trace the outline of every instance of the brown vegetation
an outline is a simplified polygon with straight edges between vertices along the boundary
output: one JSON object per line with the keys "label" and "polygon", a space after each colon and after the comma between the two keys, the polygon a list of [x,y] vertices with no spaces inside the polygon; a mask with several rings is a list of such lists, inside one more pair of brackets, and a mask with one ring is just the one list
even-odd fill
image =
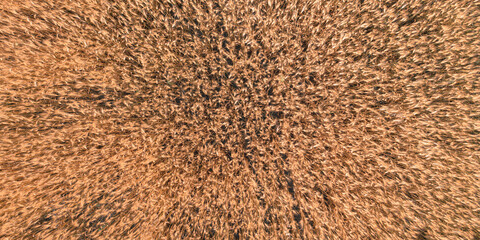
{"label": "brown vegetation", "polygon": [[464,0],[438,1],[378,1],[368,0],[346,1],[248,1],[62,0],[4,1],[0,5],[0,238],[71,239],[200,239],[478,239],[480,226],[480,87],[480,7],[478,1]]}

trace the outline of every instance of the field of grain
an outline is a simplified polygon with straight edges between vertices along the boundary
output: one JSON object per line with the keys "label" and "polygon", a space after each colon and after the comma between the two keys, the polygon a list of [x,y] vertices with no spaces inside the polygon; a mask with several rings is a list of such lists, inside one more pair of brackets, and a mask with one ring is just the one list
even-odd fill
{"label": "field of grain", "polygon": [[327,0],[262,1],[254,0],[166,0],[36,0],[24,1],[2,0],[0,4],[0,239],[476,239],[480,239],[480,4],[478,0],[396,1],[357,0],[353,1]]}

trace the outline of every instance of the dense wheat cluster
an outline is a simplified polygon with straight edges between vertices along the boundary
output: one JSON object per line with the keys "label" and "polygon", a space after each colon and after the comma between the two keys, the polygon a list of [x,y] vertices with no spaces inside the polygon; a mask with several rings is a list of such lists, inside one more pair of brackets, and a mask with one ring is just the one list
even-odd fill
{"label": "dense wheat cluster", "polygon": [[4,1],[0,4],[0,238],[11,239],[386,239],[480,239],[480,2],[468,0],[434,1],[377,1],[369,0],[347,1],[250,1],[58,0]]}

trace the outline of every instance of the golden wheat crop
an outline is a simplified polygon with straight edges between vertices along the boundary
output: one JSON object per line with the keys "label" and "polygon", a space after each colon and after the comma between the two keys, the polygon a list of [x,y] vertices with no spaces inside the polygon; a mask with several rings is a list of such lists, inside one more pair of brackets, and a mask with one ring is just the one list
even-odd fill
{"label": "golden wheat crop", "polygon": [[0,238],[9,239],[480,239],[480,4],[477,0],[399,1],[354,0],[282,1],[180,0],[40,0],[20,1],[2,0],[0,4]]}

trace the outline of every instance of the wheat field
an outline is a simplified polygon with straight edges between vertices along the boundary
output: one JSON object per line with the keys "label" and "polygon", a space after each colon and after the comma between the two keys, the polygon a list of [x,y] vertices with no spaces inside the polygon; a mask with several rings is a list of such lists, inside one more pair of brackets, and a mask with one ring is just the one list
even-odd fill
{"label": "wheat field", "polygon": [[35,0],[23,1],[1,0],[0,5],[0,239],[476,239],[480,239],[480,6],[479,0],[399,1],[356,0],[352,1],[328,0],[261,1],[255,0],[166,0]]}

